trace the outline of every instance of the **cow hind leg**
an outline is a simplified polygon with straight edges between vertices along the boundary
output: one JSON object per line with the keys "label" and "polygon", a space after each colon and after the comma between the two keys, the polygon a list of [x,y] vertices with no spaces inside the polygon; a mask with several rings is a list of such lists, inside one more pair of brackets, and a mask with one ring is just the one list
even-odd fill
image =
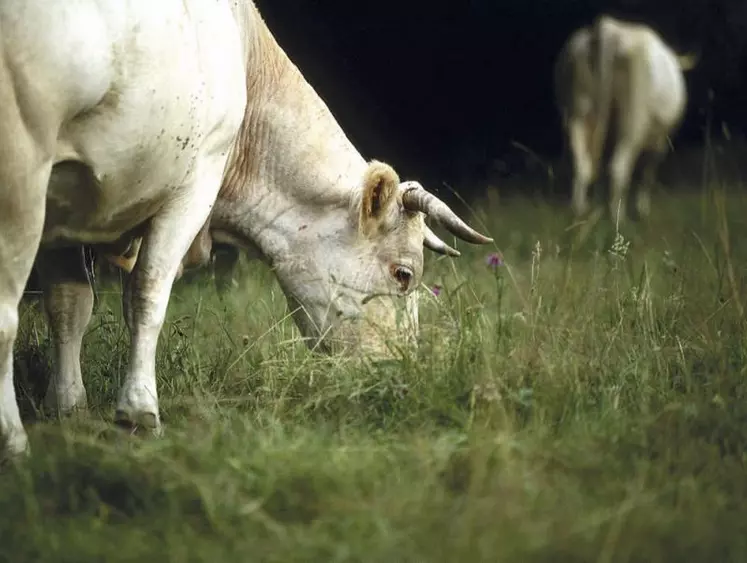
{"label": "cow hind leg", "polygon": [[631,196],[632,202],[628,204],[630,217],[635,220],[642,220],[648,217],[650,210],[650,192],[651,184],[655,176],[656,164],[654,155],[647,153],[641,154],[641,167],[640,178],[638,182],[631,185]]}
{"label": "cow hind leg", "polygon": [[656,180],[656,175],[659,167],[666,153],[666,145],[662,143],[649,150],[645,151],[641,156],[641,178],[636,188],[635,201],[631,214],[635,219],[644,220],[649,216],[651,204],[651,190]]}
{"label": "cow hind leg", "polygon": [[83,383],[80,360],[83,336],[90,321],[93,307],[93,294],[87,273],[82,246],[41,252],[37,260],[37,266],[42,283],[45,311],[50,329],[53,346],[53,373],[45,398],[45,406],[51,411],[64,416],[87,407],[86,391]]}
{"label": "cow hind leg", "polygon": [[52,166],[51,151],[45,151],[38,138],[34,138],[24,123],[12,93],[5,91],[10,83],[8,77],[0,76],[0,458],[6,458],[25,453],[28,449],[27,435],[22,425],[14,387],[12,353],[17,334],[19,318],[18,309],[26,282],[31,272],[43,229],[46,191]]}
{"label": "cow hind leg", "polygon": [[589,209],[588,196],[588,189],[593,180],[594,164],[588,147],[586,129],[583,120],[574,119],[569,122],[568,129],[573,162],[572,209],[577,218],[587,213]]}
{"label": "cow hind leg", "polygon": [[236,275],[236,271],[239,260],[239,251],[234,247],[228,246],[224,247],[216,248],[212,262],[212,271],[211,273],[216,290],[222,300],[229,290],[237,286]]}
{"label": "cow hind leg", "polygon": [[630,143],[620,142],[616,147],[610,161],[610,188],[609,211],[610,217],[619,224],[625,221],[627,213],[627,194],[629,187],[633,168],[637,156],[637,152]]}
{"label": "cow hind leg", "polygon": [[115,414],[115,422],[124,427],[141,430],[159,435],[161,430],[155,367],[157,341],[165,318],[170,292],[186,252],[207,219],[217,194],[226,158],[217,156],[202,161],[195,171],[194,184],[182,188],[185,192],[178,200],[168,203],[152,221],[144,237],[136,264],[127,282],[123,296],[124,314],[131,338],[129,363],[123,386],[120,391]]}

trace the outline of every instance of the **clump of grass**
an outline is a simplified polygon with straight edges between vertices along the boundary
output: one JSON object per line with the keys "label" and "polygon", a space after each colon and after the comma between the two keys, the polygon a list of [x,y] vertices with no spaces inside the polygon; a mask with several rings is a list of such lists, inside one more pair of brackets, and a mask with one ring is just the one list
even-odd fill
{"label": "clump of grass", "polygon": [[[721,193],[729,204],[691,195],[654,203],[656,217],[649,226],[621,230],[600,220],[582,240],[568,234],[569,217],[549,206],[516,200],[497,210],[491,230],[501,249],[464,248],[459,260],[430,257],[422,290],[420,347],[385,365],[315,356],[300,341],[271,272],[256,264],[241,264],[240,284],[220,298],[205,275],[176,287],[156,360],[166,436],[158,441],[133,439],[111,431],[108,421],[127,355],[117,284],[105,287],[85,344],[83,361],[91,415],[61,424],[42,417],[30,429],[34,458],[0,476],[0,558],[16,561],[156,560],[287,561],[331,560],[406,561],[742,561],[747,555],[747,457],[747,391],[742,269],[747,247],[735,243],[744,233],[745,196]],[[48,372],[49,345],[37,306],[27,304],[17,354],[22,392],[32,413],[44,387],[37,382]]]}

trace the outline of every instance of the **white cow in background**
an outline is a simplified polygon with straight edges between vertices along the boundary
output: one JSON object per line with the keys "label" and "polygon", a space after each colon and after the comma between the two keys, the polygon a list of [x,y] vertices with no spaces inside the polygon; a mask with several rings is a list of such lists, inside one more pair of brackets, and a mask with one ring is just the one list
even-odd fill
{"label": "white cow in background", "polygon": [[695,56],[678,56],[649,26],[621,21],[603,14],[590,26],[575,31],[566,42],[556,61],[554,70],[555,94],[573,161],[572,206],[576,215],[582,215],[589,210],[587,195],[589,185],[599,177],[606,143],[611,154],[608,166],[610,190],[609,210],[612,217],[623,219],[628,211],[626,197],[635,166],[642,156],[642,176],[635,199],[634,214],[647,216],[650,205],[650,184],[655,178],[656,170],[668,147],[668,138],[675,133],[682,119],[686,105],[687,95],[683,72],[695,66]]}
{"label": "white cow in background", "polygon": [[[41,0],[0,0],[0,361],[0,437],[6,454],[19,454],[29,449],[13,389],[12,351],[18,329],[18,305],[36,254],[54,346],[54,376],[47,396],[63,413],[86,405],[80,366],[81,336],[90,319],[93,297],[81,257],[81,244],[91,244],[110,257],[130,253],[132,271],[124,295],[125,318],[131,335],[130,357],[116,407],[116,421],[160,432],[155,366],[156,347],[174,280],[185,262],[207,260],[212,239],[255,251],[271,265],[308,343],[387,354],[385,336],[409,338],[417,327],[416,289],[423,270],[423,245],[442,253],[457,254],[423,224],[427,214],[464,240],[478,244],[492,241],[468,227],[448,207],[416,182],[401,182],[393,169],[384,163],[366,162],[344,134],[328,108],[277,44],[251,0],[78,0],[70,3]],[[397,326],[397,307],[401,302],[411,321],[408,329]]]}

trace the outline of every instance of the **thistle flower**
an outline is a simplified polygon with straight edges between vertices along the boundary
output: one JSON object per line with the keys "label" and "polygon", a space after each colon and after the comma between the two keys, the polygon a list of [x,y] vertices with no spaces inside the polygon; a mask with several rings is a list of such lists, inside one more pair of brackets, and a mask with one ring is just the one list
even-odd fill
{"label": "thistle flower", "polygon": [[501,255],[497,253],[490,253],[486,258],[486,263],[488,267],[495,268],[502,266],[504,262]]}

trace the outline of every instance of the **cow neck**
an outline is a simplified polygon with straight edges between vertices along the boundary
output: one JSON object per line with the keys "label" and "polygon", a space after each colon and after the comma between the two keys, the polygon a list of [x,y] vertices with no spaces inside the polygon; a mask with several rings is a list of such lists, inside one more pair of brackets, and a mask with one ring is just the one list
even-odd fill
{"label": "cow neck", "polygon": [[263,25],[248,56],[247,75],[247,105],[244,118],[231,155],[221,190],[213,214],[213,228],[227,232],[245,247],[256,247],[271,260],[273,255],[309,232],[304,232],[310,221],[328,221],[335,223],[351,219],[358,207],[361,182],[367,163],[347,137],[321,98],[285,54]]}

